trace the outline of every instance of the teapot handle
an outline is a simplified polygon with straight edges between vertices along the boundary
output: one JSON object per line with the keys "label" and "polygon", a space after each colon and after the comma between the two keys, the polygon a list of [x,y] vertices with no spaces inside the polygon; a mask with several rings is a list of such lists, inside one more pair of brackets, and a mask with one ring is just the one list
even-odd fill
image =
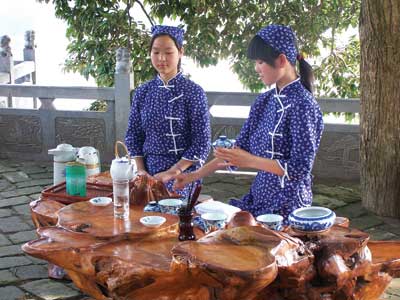
{"label": "teapot handle", "polygon": [[124,155],[128,158],[130,165],[131,163],[131,158],[130,158],[128,150],[126,146],[123,142],[119,141],[116,141],[114,149],[115,153],[115,157],[118,158],[120,158],[118,150],[118,144],[122,145],[122,146],[124,149],[126,153],[126,155]]}

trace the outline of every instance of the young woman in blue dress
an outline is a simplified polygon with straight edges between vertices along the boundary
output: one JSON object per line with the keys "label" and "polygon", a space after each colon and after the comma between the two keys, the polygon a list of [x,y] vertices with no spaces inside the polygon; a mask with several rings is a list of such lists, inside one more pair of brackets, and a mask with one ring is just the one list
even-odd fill
{"label": "young woman in blue dress", "polygon": [[[133,99],[125,142],[130,154],[135,160],[139,174],[146,174],[164,182],[171,192],[173,183],[172,178],[180,173],[193,171],[200,167],[200,162],[206,161],[210,148],[210,138],[211,134],[207,99],[204,90],[197,84],[183,76],[180,67],[181,59],[183,55],[183,43],[184,33],[183,29],[177,27],[157,25],[152,27],[152,37],[150,51],[152,65],[158,73],[156,77],[140,86],[136,89]],[[182,185],[182,189],[177,191],[181,196],[186,196],[189,188]]]}
{"label": "young woman in blue dress", "polygon": [[[267,86],[276,85],[272,89],[258,96],[251,108],[249,116],[242,128],[236,140],[236,147],[232,149],[217,148],[214,152],[216,158],[193,173],[177,176],[174,187],[178,188],[190,182],[203,177],[220,168],[231,166],[254,169],[258,171],[249,191],[241,200],[231,199],[230,204],[250,212],[255,216],[268,213],[282,214],[285,223],[290,212],[297,208],[312,205],[312,178],[311,171],[322,133],[323,129],[322,113],[312,93],[312,85],[313,77],[311,67],[298,52],[295,35],[289,27],[280,25],[269,25],[259,31],[251,41],[248,47],[248,58],[255,60],[255,69],[263,83]],[[299,75],[296,71],[296,60],[299,64]]]}

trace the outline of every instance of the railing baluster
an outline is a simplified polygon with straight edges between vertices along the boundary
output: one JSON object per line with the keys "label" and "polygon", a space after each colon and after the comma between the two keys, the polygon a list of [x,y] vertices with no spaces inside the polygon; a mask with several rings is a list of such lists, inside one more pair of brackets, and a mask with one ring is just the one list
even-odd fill
{"label": "railing baluster", "polygon": [[56,98],[51,98],[39,97],[40,103],[41,101],[41,107],[40,105],[39,110],[56,110],[55,106],[54,106],[53,102],[55,99]]}

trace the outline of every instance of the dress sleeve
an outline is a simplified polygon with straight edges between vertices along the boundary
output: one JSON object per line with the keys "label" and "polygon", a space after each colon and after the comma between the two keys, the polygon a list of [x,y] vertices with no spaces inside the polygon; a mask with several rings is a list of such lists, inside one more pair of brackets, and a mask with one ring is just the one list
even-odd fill
{"label": "dress sleeve", "polygon": [[128,126],[125,139],[125,143],[132,158],[133,157],[137,157],[144,156],[143,150],[143,146],[145,139],[145,133],[141,124],[141,118],[140,114],[139,105],[144,99],[145,94],[143,89],[139,87],[135,93],[133,99],[129,118],[128,122]]}
{"label": "dress sleeve", "polygon": [[182,158],[187,160],[194,161],[199,161],[201,164],[204,163],[208,156],[211,146],[211,134],[210,121],[207,98],[205,92],[199,87],[193,95],[189,103],[190,125],[191,135],[190,133],[191,141],[190,146],[183,152]]}
{"label": "dress sleeve", "polygon": [[291,146],[289,159],[278,159],[277,161],[284,172],[281,182],[282,187],[284,187],[284,179],[295,180],[301,180],[310,174],[312,169],[315,157],[318,149],[323,127],[322,115],[320,110],[311,103],[305,104],[291,109],[290,130]]}

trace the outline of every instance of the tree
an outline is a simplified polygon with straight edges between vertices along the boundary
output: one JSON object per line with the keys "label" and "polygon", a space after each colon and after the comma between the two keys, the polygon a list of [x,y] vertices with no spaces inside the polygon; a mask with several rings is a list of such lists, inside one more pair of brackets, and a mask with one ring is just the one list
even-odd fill
{"label": "tree", "polygon": [[399,92],[400,64],[400,1],[384,0],[362,0],[360,24],[361,59],[361,142],[360,147],[362,199],[364,206],[380,215],[400,217],[400,96]]}
{"label": "tree", "polygon": [[[148,49],[150,37],[149,28],[133,13],[141,9],[147,17],[147,23],[154,23],[156,18],[159,24],[168,18],[177,20],[186,27],[186,55],[192,58],[201,66],[215,65],[221,58],[230,58],[233,71],[237,73],[243,85],[253,91],[259,91],[263,86],[254,71],[253,62],[246,59],[246,50],[248,42],[259,29],[270,23],[288,24],[296,31],[299,42],[299,48],[309,56],[315,57],[319,56],[321,47],[328,48],[330,54],[316,71],[319,87],[317,95],[349,97],[358,96],[358,60],[352,60],[359,52],[357,40],[350,45],[350,51],[337,48],[337,37],[350,26],[357,26],[360,0],[336,0],[332,1],[316,0],[223,0],[219,1],[211,0],[146,0],[142,3],[138,0],[79,0],[74,1],[64,0],[37,0],[47,2],[52,1],[56,9],[56,16],[66,21],[68,25],[67,36],[70,41],[65,70],[78,72],[85,76],[93,76],[100,86],[112,86],[115,61],[114,55],[116,47],[127,46],[131,51],[136,86],[154,76],[148,57]],[[332,78],[330,74],[335,74],[334,85],[330,84]]]}

